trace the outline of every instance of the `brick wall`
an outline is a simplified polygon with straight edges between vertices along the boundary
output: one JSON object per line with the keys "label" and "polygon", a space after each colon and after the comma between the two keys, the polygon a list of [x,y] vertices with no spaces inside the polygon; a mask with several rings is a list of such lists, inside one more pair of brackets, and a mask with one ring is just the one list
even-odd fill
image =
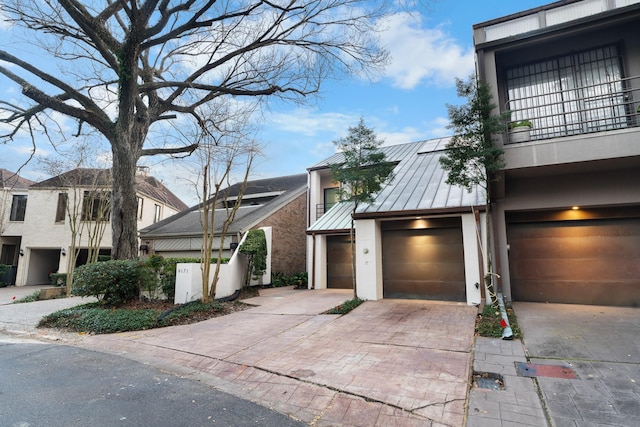
{"label": "brick wall", "polygon": [[263,227],[272,227],[272,272],[279,272],[290,275],[306,271],[306,263],[305,259],[306,249],[306,192],[305,192],[280,209],[257,225],[256,228]]}

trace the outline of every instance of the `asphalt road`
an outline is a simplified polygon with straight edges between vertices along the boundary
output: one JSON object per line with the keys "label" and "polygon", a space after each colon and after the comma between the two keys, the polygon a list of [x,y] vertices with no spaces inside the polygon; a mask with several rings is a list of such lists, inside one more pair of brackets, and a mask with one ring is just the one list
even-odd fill
{"label": "asphalt road", "polygon": [[13,427],[136,426],[170,427],[187,426],[300,426],[305,425],[264,407],[218,391],[204,384],[167,374],[145,365],[118,357],[67,346],[14,338],[0,335],[0,425]]}

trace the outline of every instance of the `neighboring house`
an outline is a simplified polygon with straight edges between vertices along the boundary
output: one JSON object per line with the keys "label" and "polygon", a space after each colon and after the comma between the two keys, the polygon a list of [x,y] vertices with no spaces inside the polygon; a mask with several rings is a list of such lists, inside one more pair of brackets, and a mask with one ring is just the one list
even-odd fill
{"label": "neighboring house", "polygon": [[564,0],[473,26],[479,77],[490,85],[500,110],[511,110],[513,122],[527,120],[532,123],[528,138],[521,142],[505,134],[500,141],[506,163],[494,190],[494,211],[495,247],[502,289],[507,300],[541,302],[631,306],[640,306],[640,127],[640,1]]}
{"label": "neighboring house", "polygon": [[28,189],[34,182],[21,177],[16,173],[0,168],[0,264],[13,266],[5,284],[15,284],[15,278],[19,256],[19,252],[21,245],[21,240],[24,228],[24,217],[27,203]]}
{"label": "neighboring house", "polygon": [[[230,257],[242,236],[248,230],[263,227],[272,227],[271,271],[289,275],[305,271],[305,239],[307,174],[289,176],[256,180],[248,182],[234,220],[225,237],[223,257]],[[201,222],[202,218],[202,203],[140,231],[142,244],[147,246],[150,254],[154,253],[166,257],[201,257],[203,233]],[[222,190],[215,210],[214,240],[212,257],[216,257],[220,246],[222,223],[228,217],[225,205],[230,207],[236,203],[241,185],[237,184]]]}
{"label": "neighboring house", "polygon": [[[86,262],[89,243],[89,230],[95,230],[94,225],[99,222],[103,222],[104,233],[101,240],[96,244],[102,254],[109,255],[112,237],[108,205],[111,187],[110,171],[103,169],[90,169],[78,168],[30,186],[28,192],[28,203],[22,217],[14,224],[19,227],[21,241],[18,262],[16,285],[48,284],[50,272],[67,272],[67,257],[70,252],[72,234],[70,227],[73,206],[77,206],[75,217],[82,226],[82,236],[77,245],[80,252],[76,266]],[[140,168],[136,177],[136,188],[138,200],[138,228],[144,227],[187,208],[185,204],[160,182],[147,174],[146,168]]]}
{"label": "neighboring house", "polygon": [[[481,302],[481,256],[478,241],[485,201],[483,192],[476,190],[469,192],[460,187],[446,184],[447,175],[438,162],[449,138],[442,138],[426,141],[382,147],[388,161],[396,163],[393,180],[386,184],[370,204],[360,204],[355,214],[356,270],[358,296],[363,299],[402,298],[459,301],[475,305]],[[333,181],[329,165],[341,163],[343,155],[338,153],[309,169],[309,190],[310,212],[307,244],[310,287],[319,288],[352,288],[351,262],[349,233],[353,206],[350,202],[337,202],[337,191],[340,184]]]}

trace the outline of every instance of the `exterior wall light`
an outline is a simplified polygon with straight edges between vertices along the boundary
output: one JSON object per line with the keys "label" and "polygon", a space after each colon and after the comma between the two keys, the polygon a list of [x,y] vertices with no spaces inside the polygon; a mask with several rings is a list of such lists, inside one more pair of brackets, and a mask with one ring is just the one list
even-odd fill
{"label": "exterior wall light", "polygon": [[66,250],[63,248],[61,248],[61,254],[62,256],[66,256]]}

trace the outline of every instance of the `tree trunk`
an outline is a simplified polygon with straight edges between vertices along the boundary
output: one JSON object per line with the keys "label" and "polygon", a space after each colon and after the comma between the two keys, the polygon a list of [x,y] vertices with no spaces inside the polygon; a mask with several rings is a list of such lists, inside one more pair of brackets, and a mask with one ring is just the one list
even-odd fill
{"label": "tree trunk", "polygon": [[120,141],[116,143],[112,143],[113,161],[112,178],[113,182],[111,200],[112,248],[111,259],[132,259],[138,256],[137,221],[136,172],[136,164],[139,157],[131,148],[129,141]]}

